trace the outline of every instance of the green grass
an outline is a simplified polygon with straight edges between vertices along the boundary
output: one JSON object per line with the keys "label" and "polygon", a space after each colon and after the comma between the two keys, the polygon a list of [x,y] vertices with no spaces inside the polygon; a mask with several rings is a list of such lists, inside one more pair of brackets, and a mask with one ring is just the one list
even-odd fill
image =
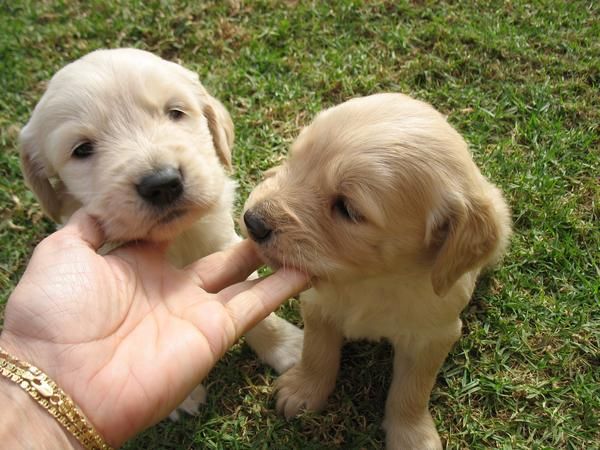
{"label": "green grass", "polygon": [[[593,1],[500,2],[358,1],[312,2],[284,1],[162,1],[62,2],[17,1],[0,3],[0,309],[22,272],[35,243],[53,229],[21,181],[16,148],[18,129],[25,123],[48,78],[63,65],[98,47],[136,46],[180,62],[197,71],[208,88],[230,108],[236,127],[235,163],[240,205],[264,170],[283,158],[294,135],[321,109],[355,96],[383,91],[401,91],[433,103],[467,139],[481,170],[503,189],[514,212],[515,236],[504,265],[481,280],[470,306],[464,311],[464,335],[445,363],[432,396],[431,408],[440,432],[450,448],[591,449],[600,446],[599,200],[600,150],[600,7]],[[180,448],[359,449],[381,448],[384,436],[380,426],[391,367],[391,349],[385,344],[352,343],[345,348],[340,379],[326,411],[287,422],[274,413],[273,372],[257,362],[245,345],[235,347],[208,377],[209,401],[199,416],[174,423],[164,421],[126,445],[128,449]],[[298,306],[294,301],[281,312],[298,322]]]}

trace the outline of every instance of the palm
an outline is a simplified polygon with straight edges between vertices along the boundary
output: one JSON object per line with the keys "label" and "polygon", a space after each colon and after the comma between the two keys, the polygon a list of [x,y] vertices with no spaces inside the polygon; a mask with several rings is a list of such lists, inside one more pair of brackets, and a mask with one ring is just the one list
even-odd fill
{"label": "palm", "polygon": [[[160,250],[147,244],[119,249],[108,256],[99,256],[78,234],[62,232],[61,239],[48,240],[38,248],[27,270],[7,305],[2,340],[18,342],[17,353],[46,371],[77,403],[109,442],[119,443],[165,416],[203,379],[214,364],[245,328],[265,316],[275,304],[299,289],[306,280],[302,277],[286,280],[284,275],[263,281],[263,287],[252,282],[240,283],[260,292],[253,297],[260,306],[249,309],[237,300],[241,288],[235,285],[216,294],[207,293],[201,286],[214,291],[242,279],[255,268],[258,262],[257,257],[245,255],[247,266],[209,282],[196,271],[175,269],[166,262]],[[225,271],[222,266],[231,266],[231,261],[221,261],[221,267],[210,262],[199,271],[211,274]],[[273,292],[273,299],[261,298],[265,292]]]}

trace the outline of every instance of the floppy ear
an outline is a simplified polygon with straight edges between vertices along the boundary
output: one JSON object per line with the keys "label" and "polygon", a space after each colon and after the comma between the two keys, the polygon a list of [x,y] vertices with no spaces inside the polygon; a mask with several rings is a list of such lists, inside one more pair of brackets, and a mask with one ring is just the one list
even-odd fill
{"label": "floppy ear", "polygon": [[439,296],[444,296],[456,281],[465,273],[476,268],[481,268],[497,257],[506,244],[510,230],[507,207],[498,190],[498,198],[494,195],[487,196],[481,195],[475,195],[467,198],[461,194],[450,199],[443,213],[438,215],[436,219],[430,221],[430,226],[434,229],[428,229],[427,238],[439,245],[432,269],[431,279],[434,291]]}
{"label": "floppy ear", "polygon": [[274,176],[281,170],[282,166],[280,165],[276,166],[274,166],[270,168],[263,172],[263,179],[267,179],[272,177]]}
{"label": "floppy ear", "polygon": [[213,143],[221,163],[228,169],[232,169],[232,150],[234,139],[234,126],[231,118],[228,112],[221,102],[206,93],[205,104],[203,108],[203,113],[207,119],[209,129],[213,139]]}
{"label": "floppy ear", "polygon": [[36,156],[35,145],[31,136],[27,134],[25,127],[20,135],[20,160],[25,182],[34,193],[38,199],[44,211],[50,218],[56,222],[60,222],[60,214],[62,201],[60,196],[55,190],[48,178],[44,165]]}

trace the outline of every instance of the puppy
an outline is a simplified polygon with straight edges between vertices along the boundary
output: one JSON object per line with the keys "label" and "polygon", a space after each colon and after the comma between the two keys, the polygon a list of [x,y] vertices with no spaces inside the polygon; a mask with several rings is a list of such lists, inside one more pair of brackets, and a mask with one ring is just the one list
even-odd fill
{"label": "puppy", "polygon": [[343,339],[388,339],[394,346],[394,373],[386,404],[384,425],[388,449],[441,449],[441,442],[427,406],[436,374],[461,331],[460,313],[470,299],[480,270],[500,257],[507,245],[511,231],[509,210],[500,191],[483,176],[474,163],[464,140],[432,106],[400,94],[383,94],[354,99],[319,114],[314,122],[300,133],[285,164],[273,170],[249,197],[243,216],[245,229],[271,267],[292,266],[313,274],[313,288],[300,295],[305,333],[301,361],[277,380],[277,409],[289,418],[301,411],[322,409],[335,384]]}
{"label": "puppy", "polygon": [[[239,241],[232,217],[235,183],[225,173],[231,166],[231,154],[234,137],[233,123],[225,107],[207,92],[194,72],[145,51],[130,49],[97,50],[61,69],[52,79],[20,136],[21,163],[26,182],[36,195],[48,216],[60,223],[81,207],[98,219],[108,239],[114,243],[136,240],[172,241],[168,250],[169,259],[179,267]],[[302,343],[302,331],[272,314],[246,336],[248,342],[263,360],[281,372],[295,363],[293,350]],[[206,394],[201,385],[182,405],[183,410],[194,414]]]}

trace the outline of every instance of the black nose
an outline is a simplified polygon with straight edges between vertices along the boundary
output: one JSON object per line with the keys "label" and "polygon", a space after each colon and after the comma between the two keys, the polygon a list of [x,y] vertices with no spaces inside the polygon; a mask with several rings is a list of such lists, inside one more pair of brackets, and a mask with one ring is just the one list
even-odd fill
{"label": "black nose", "polygon": [[263,242],[267,240],[272,233],[272,229],[265,221],[261,215],[250,209],[245,212],[243,219],[248,231],[251,238],[257,242]]}
{"label": "black nose", "polygon": [[166,167],[155,171],[143,177],[136,186],[138,194],[145,200],[155,206],[163,206],[167,205],[180,197],[183,191],[182,176],[180,171],[174,167]]}

